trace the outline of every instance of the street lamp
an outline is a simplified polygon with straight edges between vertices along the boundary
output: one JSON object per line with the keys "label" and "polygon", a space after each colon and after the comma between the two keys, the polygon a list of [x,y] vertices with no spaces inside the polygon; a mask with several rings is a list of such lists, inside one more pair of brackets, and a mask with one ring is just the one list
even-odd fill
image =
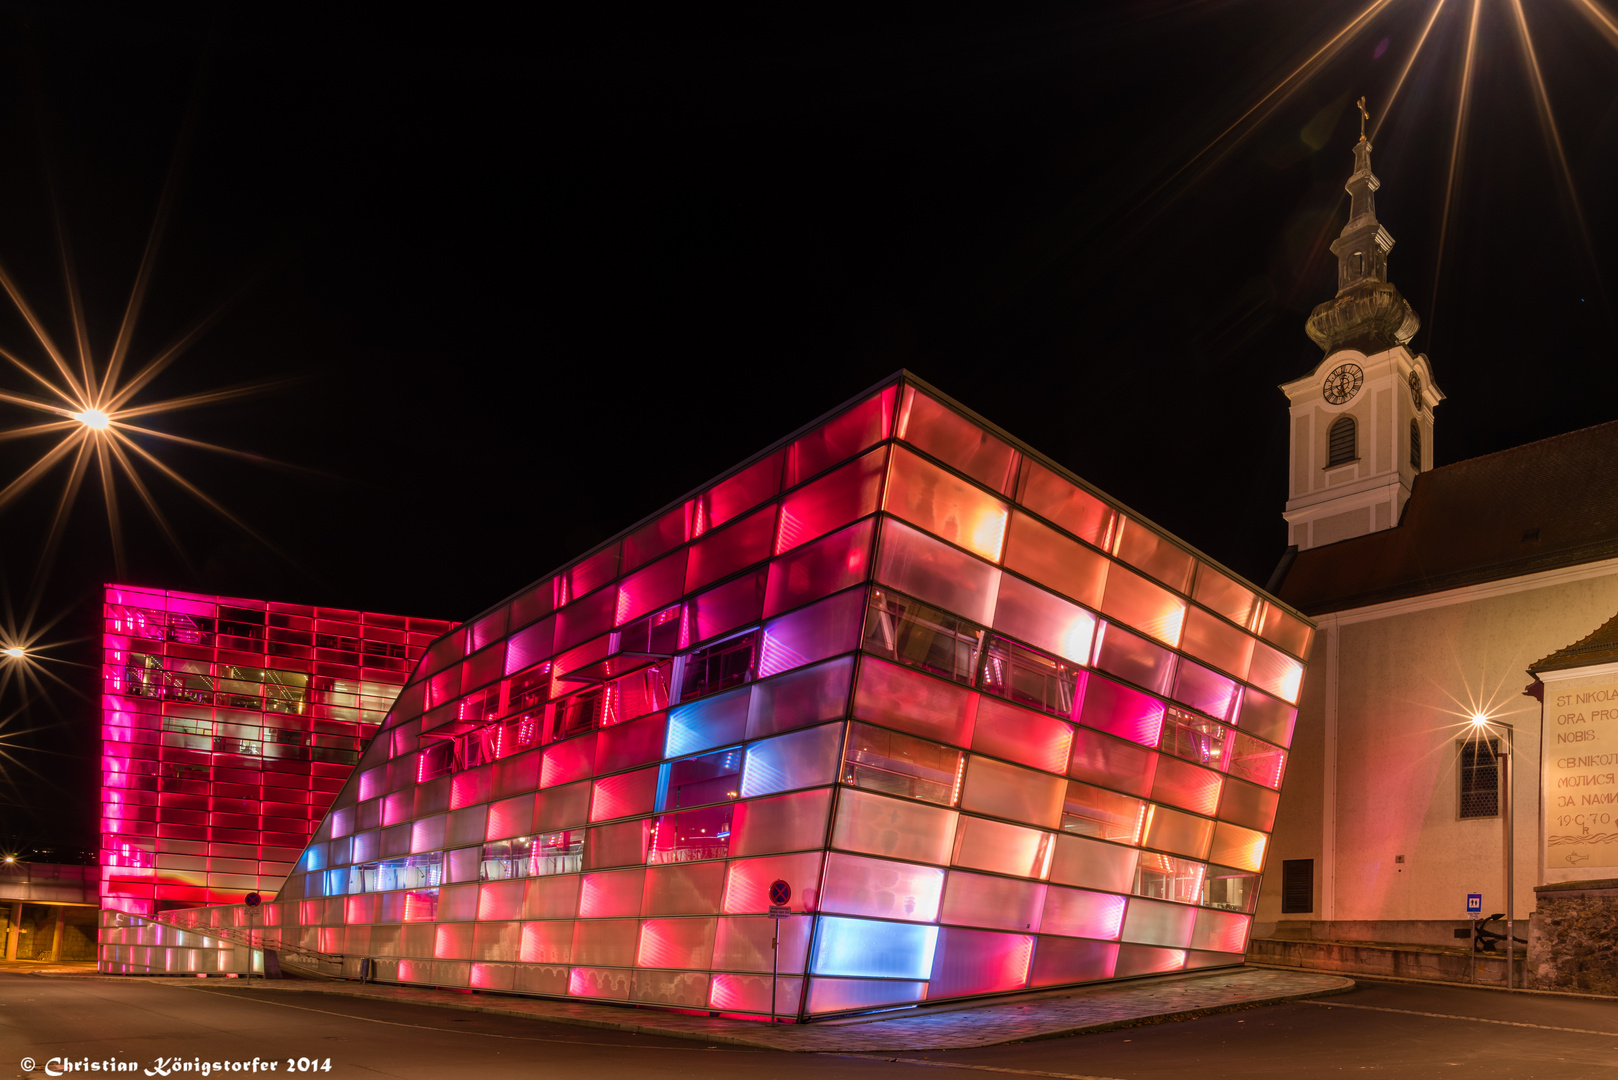
{"label": "street lamp", "polygon": [[[1514,960],[1515,948],[1514,925],[1514,847],[1513,842],[1514,806],[1512,764],[1514,755],[1511,743],[1511,730],[1507,728],[1499,733],[1499,749],[1497,753],[1501,771],[1502,801],[1504,883],[1506,934],[1506,979],[1508,992],[1514,989]],[[1485,731],[1492,731],[1488,716],[1482,712],[1473,712],[1471,723],[1480,740]]]}

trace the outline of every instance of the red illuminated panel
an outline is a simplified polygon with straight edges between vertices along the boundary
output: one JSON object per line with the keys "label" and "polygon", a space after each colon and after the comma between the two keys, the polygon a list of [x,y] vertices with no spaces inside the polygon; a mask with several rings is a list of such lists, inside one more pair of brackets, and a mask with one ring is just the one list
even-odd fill
{"label": "red illuminated panel", "polygon": [[621,582],[617,599],[616,624],[621,625],[675,601],[682,595],[686,569],[686,553],[682,551],[668,556],[638,572],[630,575]]}
{"label": "red illuminated panel", "polygon": [[769,557],[775,526],[776,511],[773,505],[751,514],[737,522],[706,536],[690,547],[685,586],[686,592],[692,592],[710,583]]}
{"label": "red illuminated panel", "polygon": [[691,536],[700,536],[747,511],[779,491],[783,454],[776,452],[708,490],[694,500],[692,516]]}
{"label": "red illuminated panel", "polygon": [[868,576],[872,537],[875,530],[874,518],[866,520],[810,544],[774,561],[769,569],[764,612],[767,616],[796,607],[863,581]]}
{"label": "red illuminated panel", "polygon": [[786,455],[786,486],[790,487],[850,458],[891,434],[897,387],[890,387],[848,410],[791,444]]}
{"label": "red illuminated panel", "polygon": [[790,494],[783,500],[774,551],[778,554],[876,511],[888,454],[887,448],[879,448]]}
{"label": "red illuminated panel", "polygon": [[690,504],[684,504],[665,513],[650,523],[631,533],[625,538],[623,548],[623,568],[625,572],[631,571],[651,560],[679,546],[689,539],[690,525]]}

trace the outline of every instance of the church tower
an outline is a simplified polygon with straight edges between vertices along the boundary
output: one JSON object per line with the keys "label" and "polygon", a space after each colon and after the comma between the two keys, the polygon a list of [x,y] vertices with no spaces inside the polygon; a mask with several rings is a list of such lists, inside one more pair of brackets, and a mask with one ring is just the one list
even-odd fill
{"label": "church tower", "polygon": [[1355,168],[1345,187],[1351,196],[1350,218],[1330,250],[1339,258],[1337,297],[1316,307],[1306,322],[1306,332],[1324,351],[1324,358],[1308,374],[1281,386],[1291,405],[1289,496],[1284,515],[1289,527],[1289,542],[1302,550],[1393,527],[1398,521],[1417,473],[1431,467],[1433,410],[1445,397],[1435,384],[1426,355],[1413,355],[1406,346],[1421,324],[1417,314],[1387,278],[1387,258],[1395,241],[1375,217],[1374,194],[1381,184],[1372,172],[1362,103],[1361,137],[1354,149]]}

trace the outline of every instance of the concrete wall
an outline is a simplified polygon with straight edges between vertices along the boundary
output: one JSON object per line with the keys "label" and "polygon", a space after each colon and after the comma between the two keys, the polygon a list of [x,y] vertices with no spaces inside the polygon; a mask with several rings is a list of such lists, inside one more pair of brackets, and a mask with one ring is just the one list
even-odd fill
{"label": "concrete wall", "polygon": [[[1465,922],[1465,893],[1483,892],[1485,914],[1504,910],[1502,827],[1499,818],[1462,820],[1458,813],[1458,742],[1474,709],[1516,730],[1516,918],[1527,920],[1539,874],[1540,705],[1521,693],[1530,680],[1526,665],[1586,635],[1618,611],[1618,564],[1601,564],[1496,583],[1322,617],[1300,702],[1299,719],[1254,932],[1262,937],[1283,919],[1311,921],[1313,938],[1455,944],[1451,931]],[[1315,911],[1283,916],[1280,910],[1281,861],[1300,857],[1316,860]]]}
{"label": "concrete wall", "polygon": [[61,903],[99,906],[100,867],[19,862],[0,866],[0,902],[17,901],[36,903]]}

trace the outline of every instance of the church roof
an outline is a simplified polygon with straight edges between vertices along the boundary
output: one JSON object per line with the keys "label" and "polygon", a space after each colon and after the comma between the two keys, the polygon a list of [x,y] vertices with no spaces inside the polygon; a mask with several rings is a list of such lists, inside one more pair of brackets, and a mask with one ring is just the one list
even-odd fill
{"label": "church roof", "polygon": [[1299,552],[1274,594],[1308,615],[1316,615],[1618,556],[1618,420],[1430,470],[1417,476],[1398,526]]}
{"label": "church roof", "polygon": [[1546,671],[1560,670],[1618,661],[1618,614],[1584,638],[1530,665],[1528,669],[1533,675]]}

